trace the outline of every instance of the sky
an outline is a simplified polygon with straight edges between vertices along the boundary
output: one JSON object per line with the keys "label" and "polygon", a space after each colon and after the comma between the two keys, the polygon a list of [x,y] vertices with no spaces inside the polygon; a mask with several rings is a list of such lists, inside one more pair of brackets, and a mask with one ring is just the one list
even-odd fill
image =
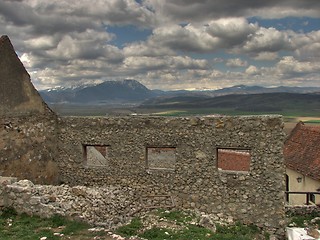
{"label": "sky", "polygon": [[87,84],[96,84],[109,80],[135,79],[150,89],[174,90],[183,89],[193,90],[216,89],[238,85],[256,85],[268,87],[283,86],[299,86],[320,87],[320,0],[314,0],[228,0],[67,0],[0,0],[0,35],[8,35],[17,53],[30,75],[33,83],[38,90],[50,88],[77,86]]}

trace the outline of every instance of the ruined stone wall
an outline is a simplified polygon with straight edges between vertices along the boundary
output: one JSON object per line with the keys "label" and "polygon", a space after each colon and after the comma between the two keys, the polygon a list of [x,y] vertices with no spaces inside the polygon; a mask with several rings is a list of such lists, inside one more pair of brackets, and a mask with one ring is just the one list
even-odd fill
{"label": "ruined stone wall", "polygon": [[40,183],[53,184],[58,183],[58,170],[56,162],[55,164],[57,151],[56,117],[52,114],[27,115],[16,117],[11,116],[5,117],[0,117],[0,175],[7,176],[13,176],[22,179],[29,179],[36,183]]}
{"label": "ruined stone wall", "polygon": [[[51,185],[37,185],[28,180],[22,180],[18,181],[17,178],[5,177],[0,177],[0,211],[5,208],[13,208],[19,213],[25,213],[29,215],[35,215],[43,217],[51,217],[57,214],[72,219],[87,222],[94,226],[102,226],[112,230],[120,225],[126,224],[134,217],[138,216],[142,217],[148,214],[149,209],[144,208],[143,202],[136,200],[139,198],[137,189],[129,187],[110,186],[104,187],[95,187],[75,186],[61,185],[57,186]],[[194,223],[202,226],[201,219],[205,218],[210,221],[221,224],[235,224],[234,218],[225,216],[224,213],[214,214],[207,214],[203,212],[193,211],[199,220],[199,222]]]}
{"label": "ruined stone wall", "polygon": [[[72,185],[101,186],[108,186],[112,185],[136,188],[141,196],[151,196],[164,194],[172,196],[176,207],[196,209],[208,213],[221,213],[247,223],[253,223],[265,228],[274,229],[282,228],[284,216],[284,175],[285,171],[282,154],[283,136],[282,129],[283,125],[282,118],[278,116],[246,116],[244,117],[230,117],[174,118],[150,117],[94,118],[76,118],[68,117],[59,119],[59,165],[62,182]],[[251,162],[249,172],[225,171],[220,171],[217,167],[217,148],[249,149]],[[157,148],[172,149],[174,156],[166,150],[170,160],[168,169],[164,168],[154,169],[148,161],[153,160],[148,158],[148,147]],[[86,147],[95,145],[107,147],[106,161],[98,166],[86,164]]]}
{"label": "ruined stone wall", "polygon": [[19,59],[8,37],[2,35],[0,38],[0,175],[9,176],[14,176],[23,179],[27,178],[37,183],[58,183],[58,174],[57,167],[55,163],[55,157],[57,153],[56,116],[43,101],[31,82],[30,76]]}
{"label": "ruined stone wall", "polygon": [[6,36],[1,36],[0,39],[0,116],[18,116],[27,114],[32,113],[36,114],[40,113],[42,114],[46,112],[50,111],[47,106],[43,101],[31,82],[30,76],[19,59],[8,37]]}
{"label": "ruined stone wall", "polygon": [[[132,214],[135,210],[132,204],[135,202],[135,191],[130,188],[123,188],[110,186],[102,188],[94,187],[75,186],[61,185],[57,186],[49,185],[37,185],[28,180],[23,180],[17,181],[17,178],[0,177],[0,210],[3,208],[13,207],[19,213],[26,213],[30,215],[37,215],[43,217],[50,217],[56,214],[70,218],[87,222],[93,225],[99,225],[108,227],[113,227],[127,222],[132,218]],[[140,205],[136,205],[137,210]]]}
{"label": "ruined stone wall", "polygon": [[305,216],[308,215],[318,215],[320,214],[320,210],[319,206],[315,205],[296,205],[294,206],[290,205],[286,205],[285,208],[286,215],[290,216],[299,215]]}

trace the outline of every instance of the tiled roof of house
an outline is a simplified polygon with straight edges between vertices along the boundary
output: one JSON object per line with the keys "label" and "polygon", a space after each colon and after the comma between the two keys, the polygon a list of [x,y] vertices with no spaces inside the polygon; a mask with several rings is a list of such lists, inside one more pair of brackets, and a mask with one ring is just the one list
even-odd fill
{"label": "tiled roof of house", "polygon": [[222,149],[218,149],[218,168],[223,169],[221,170],[240,171],[248,171],[250,170],[250,166],[251,158],[249,151],[234,150]]}
{"label": "tiled roof of house", "polygon": [[308,126],[301,122],[299,122],[293,130],[285,142],[284,149],[284,155],[286,167],[296,171],[304,175],[316,180],[320,180],[320,126]]}

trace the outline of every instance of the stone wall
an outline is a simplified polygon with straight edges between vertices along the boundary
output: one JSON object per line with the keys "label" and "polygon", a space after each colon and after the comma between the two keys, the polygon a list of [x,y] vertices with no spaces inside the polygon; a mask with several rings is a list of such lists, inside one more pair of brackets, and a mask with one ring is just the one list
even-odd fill
{"label": "stone wall", "polygon": [[13,176],[22,179],[29,179],[36,183],[48,183],[53,184],[58,183],[58,168],[56,162],[57,147],[56,120],[55,116],[52,114],[41,114],[37,115],[27,115],[16,117],[0,117],[0,175],[7,176]]}
{"label": "stone wall", "polygon": [[290,205],[286,205],[285,208],[286,214],[290,216],[291,215],[300,215],[304,216],[314,214],[314,215],[318,215],[320,214],[320,210],[319,206],[315,205],[296,205],[294,206]]}
{"label": "stone wall", "polygon": [[58,183],[58,172],[55,160],[57,145],[56,125],[57,119],[56,115],[52,112],[44,102],[32,84],[28,73],[19,59],[8,37],[2,35],[0,38],[0,175],[17,177],[21,179],[27,178],[37,183]]}
{"label": "stone wall", "polygon": [[38,93],[32,84],[28,73],[19,59],[8,37],[6,36],[1,36],[0,39],[0,116],[18,116],[31,113],[37,114],[40,113],[44,113],[50,111],[47,106],[43,101]]}
{"label": "stone wall", "polygon": [[[29,215],[36,215],[44,217],[51,217],[57,214],[65,217],[71,219],[83,221],[89,223],[94,226],[102,226],[110,230],[127,223],[134,217],[138,216],[143,217],[150,211],[145,207],[142,201],[138,201],[139,197],[137,189],[111,186],[105,187],[91,187],[62,185],[58,186],[48,185],[37,185],[28,180],[22,180],[18,181],[17,178],[5,177],[0,177],[0,210],[7,208],[13,208],[19,213],[25,213]],[[224,224],[234,224],[235,222],[233,218],[224,214],[223,212],[216,214],[207,214],[203,212],[193,211],[199,219],[199,225],[204,217],[215,223]]]}
{"label": "stone wall", "polygon": [[[284,176],[285,170],[282,156],[283,136],[282,129],[283,125],[282,118],[278,116],[247,116],[243,117],[210,117],[174,118],[150,117],[94,118],[76,118],[68,117],[59,119],[59,159],[60,177],[63,182],[71,185],[132,187],[138,191],[141,196],[171,195],[175,205],[182,208],[197,209],[204,212],[216,214],[222,212],[229,216],[246,223],[253,223],[264,228],[275,229],[281,229],[284,223]],[[219,171],[217,167],[217,148],[250,149],[251,160],[249,172],[241,172]],[[147,147],[175,148],[175,169],[149,169],[146,151]],[[86,145],[108,146],[108,161],[105,166],[87,166],[83,150]]]}
{"label": "stone wall", "polygon": [[[117,226],[119,224],[123,224],[127,222],[137,210],[141,209],[134,190],[130,188],[111,187],[111,186],[102,188],[94,187],[90,188],[82,186],[75,186],[71,187],[67,185],[54,186],[52,185],[36,185],[28,180],[21,180],[19,181],[15,178],[8,178],[0,177],[0,209],[4,207],[13,207],[19,213],[26,213],[30,215],[36,215],[44,217],[50,217],[56,214],[78,220],[87,222],[93,225],[98,225],[110,228]],[[133,202],[138,205],[133,206]]]}

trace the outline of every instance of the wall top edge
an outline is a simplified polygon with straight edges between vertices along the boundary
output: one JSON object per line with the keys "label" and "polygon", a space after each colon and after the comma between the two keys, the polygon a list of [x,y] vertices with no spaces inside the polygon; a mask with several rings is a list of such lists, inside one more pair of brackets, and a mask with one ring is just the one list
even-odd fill
{"label": "wall top edge", "polygon": [[284,117],[281,115],[272,114],[268,115],[238,115],[234,116],[228,115],[222,115],[194,116],[183,116],[179,117],[175,116],[155,116],[147,115],[149,116],[144,115],[132,116],[59,116],[59,118],[63,120],[64,119],[179,119],[183,120],[196,119],[281,119]]}

